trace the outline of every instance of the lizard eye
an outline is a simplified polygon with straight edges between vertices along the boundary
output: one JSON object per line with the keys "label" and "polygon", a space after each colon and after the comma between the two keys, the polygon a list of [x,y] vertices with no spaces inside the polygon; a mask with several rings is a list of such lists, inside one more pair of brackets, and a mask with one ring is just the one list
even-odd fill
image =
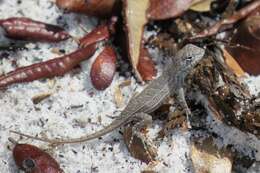
{"label": "lizard eye", "polygon": [[192,57],[187,57],[185,61],[185,62],[187,65],[191,63],[192,61]]}
{"label": "lizard eye", "polygon": [[188,56],[186,60],[188,61],[191,61],[192,59],[191,55],[189,58]]}

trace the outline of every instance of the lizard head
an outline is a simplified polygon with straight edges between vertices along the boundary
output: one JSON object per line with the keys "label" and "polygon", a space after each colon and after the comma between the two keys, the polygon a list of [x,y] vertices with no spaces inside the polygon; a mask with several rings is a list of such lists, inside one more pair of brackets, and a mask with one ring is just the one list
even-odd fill
{"label": "lizard head", "polygon": [[[183,55],[179,57],[182,57],[179,59],[180,67],[184,67],[185,68],[180,70],[186,70],[193,69],[200,61],[203,57],[205,53],[205,51],[204,49],[199,47],[192,44],[188,44],[182,48],[177,54],[181,53],[179,54]],[[178,58],[178,55],[177,56]]]}

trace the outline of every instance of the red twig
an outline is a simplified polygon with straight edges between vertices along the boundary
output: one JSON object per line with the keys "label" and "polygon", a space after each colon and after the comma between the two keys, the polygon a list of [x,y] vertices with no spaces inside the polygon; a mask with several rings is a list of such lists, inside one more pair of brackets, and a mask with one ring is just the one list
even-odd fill
{"label": "red twig", "polygon": [[228,26],[229,28],[229,25],[232,25],[241,20],[245,18],[252,12],[258,8],[260,7],[260,0],[256,0],[238,11],[234,14],[226,19],[221,20],[212,26],[197,34],[193,37],[189,38],[189,40],[192,40],[207,37],[217,34],[220,30],[224,28],[227,29]]}
{"label": "red twig", "polygon": [[80,49],[74,52],[64,56],[50,60],[43,62],[38,63],[28,66],[19,68],[7,74],[0,77],[0,88],[3,88],[9,85],[16,83],[28,82],[39,79],[44,78],[50,78],[55,76],[59,76],[63,75],[77,65],[82,61],[87,59],[91,57],[95,52],[96,48],[95,44],[92,44],[85,48]]}
{"label": "red twig", "polygon": [[19,18],[15,17],[13,18],[9,18],[4,20],[0,20],[0,25],[5,31],[5,35],[10,38],[15,39],[22,40],[37,41],[52,42],[56,42],[68,39],[70,36],[64,29],[58,26],[54,25],[48,24],[30,19],[29,18],[21,17]]}

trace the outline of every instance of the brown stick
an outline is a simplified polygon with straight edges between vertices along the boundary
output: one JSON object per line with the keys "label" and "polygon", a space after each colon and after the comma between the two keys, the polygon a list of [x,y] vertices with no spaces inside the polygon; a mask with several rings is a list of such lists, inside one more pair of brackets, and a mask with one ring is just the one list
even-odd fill
{"label": "brown stick", "polygon": [[227,29],[229,25],[232,25],[241,20],[245,18],[252,12],[258,8],[260,7],[260,0],[257,0],[253,2],[241,9],[231,16],[225,19],[221,20],[212,26],[206,29],[201,32],[190,38],[188,39],[191,41],[195,39],[203,38],[211,36],[217,34],[219,31],[220,30],[224,28]]}
{"label": "brown stick", "polygon": [[80,49],[74,52],[64,56],[50,60],[43,62],[38,63],[28,66],[19,68],[7,74],[0,77],[0,88],[3,88],[15,83],[28,82],[39,79],[44,78],[49,78],[51,77],[64,75],[65,73],[69,71],[77,65],[82,61],[87,59],[91,57],[94,53],[96,49],[95,48],[95,44],[93,44],[85,48]]}

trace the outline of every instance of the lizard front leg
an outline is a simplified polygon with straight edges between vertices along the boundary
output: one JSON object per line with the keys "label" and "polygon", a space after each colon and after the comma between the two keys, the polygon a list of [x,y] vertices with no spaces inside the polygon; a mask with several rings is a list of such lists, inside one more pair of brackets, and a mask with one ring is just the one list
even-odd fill
{"label": "lizard front leg", "polygon": [[[126,127],[124,131],[124,139],[128,149],[132,156],[147,163],[151,161],[154,161],[156,156],[157,156],[157,150],[155,146],[152,141],[147,138],[144,133],[144,129],[152,123],[152,118],[149,114],[143,113],[138,113],[133,116],[131,120],[133,120]],[[134,121],[134,125],[132,124]]]}
{"label": "lizard front leg", "polygon": [[180,105],[184,110],[186,115],[189,116],[191,115],[191,112],[187,104],[185,97],[185,93],[183,88],[182,87],[178,89],[177,94],[177,98],[178,102]]}
{"label": "lizard front leg", "polygon": [[191,111],[188,106],[185,98],[185,93],[183,87],[182,87],[178,89],[177,92],[177,98],[178,102],[182,108],[183,108],[186,115],[188,128],[191,128],[190,121],[191,120],[189,120],[192,113],[191,112]]}

